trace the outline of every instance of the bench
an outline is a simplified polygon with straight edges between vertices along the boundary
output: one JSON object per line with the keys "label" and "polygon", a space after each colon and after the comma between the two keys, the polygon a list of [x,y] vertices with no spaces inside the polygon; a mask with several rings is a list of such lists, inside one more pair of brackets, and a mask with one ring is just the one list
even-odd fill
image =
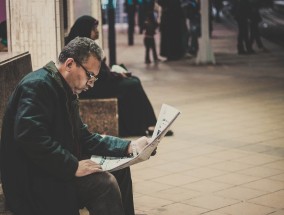
{"label": "bench", "polygon": [[[6,107],[7,101],[10,95],[14,89],[17,83],[21,80],[23,76],[32,71],[31,57],[28,52],[20,53],[22,54],[16,53],[10,53],[0,53],[0,131],[2,124],[2,120]],[[0,183],[0,215],[12,215],[12,213],[7,210],[5,204],[5,198],[2,189],[1,180]]]}
{"label": "bench", "polygon": [[80,115],[83,121],[83,122],[87,124],[90,131],[91,132],[100,133],[98,134],[107,135],[118,136],[119,134],[118,119],[118,102],[116,98],[109,98],[107,99],[94,99],[80,100]]}

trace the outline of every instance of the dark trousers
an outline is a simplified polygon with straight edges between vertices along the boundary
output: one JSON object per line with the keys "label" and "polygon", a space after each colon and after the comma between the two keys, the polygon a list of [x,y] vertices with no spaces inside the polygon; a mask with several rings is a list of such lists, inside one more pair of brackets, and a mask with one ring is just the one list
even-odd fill
{"label": "dark trousers", "polygon": [[126,168],[112,173],[104,172],[100,173],[96,173],[83,177],[76,178],[76,184],[78,199],[81,208],[86,207],[89,211],[90,215],[135,215],[133,201],[132,181],[131,178],[130,168]]}
{"label": "dark trousers", "polygon": [[243,52],[246,51],[250,52],[252,49],[249,42],[249,36],[248,28],[249,30],[248,24],[248,20],[246,19],[241,19],[237,21],[238,23],[238,42],[237,47],[239,52]]}
{"label": "dark trousers", "polygon": [[148,61],[150,61],[150,50],[152,50],[154,60],[157,60],[158,58],[156,50],[156,46],[154,37],[145,37],[144,39],[144,43],[146,50],[145,59],[146,63]]}
{"label": "dark trousers", "polygon": [[135,7],[133,6],[128,6],[128,13],[127,11],[128,17],[128,45],[133,45],[134,43],[134,38],[135,22]]}
{"label": "dark trousers", "polygon": [[258,22],[251,22],[250,27],[250,37],[249,42],[250,40],[250,46],[252,47],[255,40],[259,49],[260,47],[260,49],[263,48],[263,44],[261,40],[260,35],[258,24]]}

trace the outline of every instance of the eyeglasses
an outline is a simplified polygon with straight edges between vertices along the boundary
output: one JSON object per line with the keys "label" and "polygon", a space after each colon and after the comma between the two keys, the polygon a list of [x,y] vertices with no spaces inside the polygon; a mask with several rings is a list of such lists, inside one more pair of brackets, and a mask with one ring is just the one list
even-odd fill
{"label": "eyeglasses", "polygon": [[74,61],[80,65],[82,67],[86,74],[88,78],[89,81],[91,79],[94,78],[94,82],[98,80],[97,76],[92,72],[89,72],[78,60],[74,59]]}

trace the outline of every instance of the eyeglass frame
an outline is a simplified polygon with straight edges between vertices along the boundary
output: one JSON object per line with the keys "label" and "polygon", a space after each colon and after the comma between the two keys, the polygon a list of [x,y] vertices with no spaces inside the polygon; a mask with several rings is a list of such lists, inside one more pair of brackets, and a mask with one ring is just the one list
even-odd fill
{"label": "eyeglass frame", "polygon": [[74,58],[73,58],[75,62],[79,64],[80,67],[82,67],[86,74],[88,78],[89,81],[90,79],[94,78],[94,82],[98,80],[98,78],[93,72],[89,72],[79,61]]}

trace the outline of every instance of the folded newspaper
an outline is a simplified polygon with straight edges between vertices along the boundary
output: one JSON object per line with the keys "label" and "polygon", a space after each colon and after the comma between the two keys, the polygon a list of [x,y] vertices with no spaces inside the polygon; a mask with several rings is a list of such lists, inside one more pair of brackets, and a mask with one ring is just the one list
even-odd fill
{"label": "folded newspaper", "polygon": [[149,159],[152,153],[156,148],[161,140],[165,135],[169,129],[172,124],[181,112],[175,108],[170,106],[166,104],[163,104],[151,139],[150,143],[146,145],[142,151],[137,155],[133,157],[114,157],[100,156],[92,155],[91,160],[97,163],[99,163],[104,171],[109,171],[109,172],[118,170],[129,166]]}

